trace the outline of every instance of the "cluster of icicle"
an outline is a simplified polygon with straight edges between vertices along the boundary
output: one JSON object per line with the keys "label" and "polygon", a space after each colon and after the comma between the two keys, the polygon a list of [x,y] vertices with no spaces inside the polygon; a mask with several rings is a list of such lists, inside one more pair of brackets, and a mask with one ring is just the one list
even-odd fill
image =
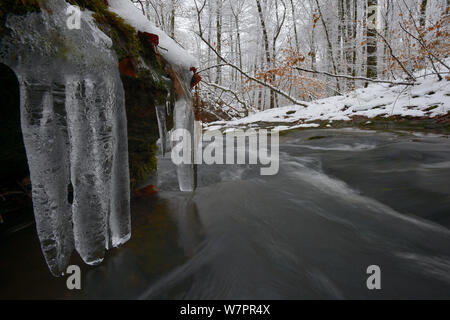
{"label": "cluster of icicle", "polygon": [[[179,185],[181,191],[190,192],[194,190],[196,184],[194,162],[194,156],[198,143],[199,138],[193,132],[201,130],[201,126],[195,120],[191,92],[191,82],[193,74],[190,68],[198,63],[196,59],[185,50],[176,42],[161,30],[153,25],[131,1],[119,0],[108,0],[109,9],[122,17],[128,23],[140,31],[155,34],[159,37],[160,48],[164,48],[160,53],[164,60],[173,68],[174,72],[172,76],[178,78],[171,81],[179,82],[182,92],[177,92],[174,115],[174,129],[185,129],[186,135],[183,140],[191,139],[191,164],[182,164],[177,167]],[[165,123],[167,116],[172,116],[166,107],[164,105],[157,107],[158,122],[160,129],[160,148],[163,154],[171,150],[171,133],[167,131]]]}
{"label": "cluster of icicle", "polygon": [[[96,25],[89,10],[81,13],[81,28],[72,30],[67,26],[69,4],[62,0],[50,0],[39,13],[30,13],[24,16],[9,16],[6,23],[12,33],[1,40],[0,61],[13,69],[19,80],[21,96],[21,123],[32,183],[32,196],[36,223],[43,253],[51,272],[56,276],[64,275],[74,248],[88,265],[98,265],[104,258],[106,249],[120,246],[130,239],[130,183],[128,161],[127,128],[123,87],[118,70],[118,58],[111,49],[112,41]],[[193,108],[188,96],[177,102],[174,116],[176,127],[193,130]],[[194,187],[194,172],[192,166],[179,166],[180,190],[192,191]],[[159,112],[160,122],[165,121],[165,112]],[[168,130],[161,126],[163,137]],[[73,200],[68,199],[73,189]]]}
{"label": "cluster of icicle", "polygon": [[[156,107],[160,138],[158,143],[161,155],[164,157],[172,149],[174,142],[172,139],[172,134],[175,130],[184,129],[183,141],[190,139],[189,147],[191,145],[190,156],[191,160],[189,163],[177,165],[177,174],[180,191],[187,192],[193,192],[196,187],[195,152],[199,147],[199,136],[194,133],[201,130],[201,126],[195,119],[195,115],[192,101],[192,97],[189,90],[187,89],[182,97],[179,97],[175,103],[173,118],[174,118],[174,126],[173,130],[168,131],[166,123],[167,116],[171,116],[170,111],[170,105],[162,105]],[[187,72],[187,76],[191,77],[191,74]]]}
{"label": "cluster of icicle", "polygon": [[[123,86],[119,75],[117,58],[111,49],[112,43],[96,26],[89,12],[82,12],[81,29],[70,30],[67,26],[67,9],[69,5],[63,0],[47,1],[41,12],[20,16],[8,16],[7,25],[12,33],[1,40],[0,61],[14,69],[19,81],[21,96],[21,119],[23,136],[27,154],[32,184],[32,195],[37,229],[44,255],[51,272],[56,276],[63,275],[75,248],[87,264],[94,265],[103,261],[106,249],[119,246],[130,239],[130,202],[127,133]],[[73,202],[69,198],[69,189],[73,189]]]}

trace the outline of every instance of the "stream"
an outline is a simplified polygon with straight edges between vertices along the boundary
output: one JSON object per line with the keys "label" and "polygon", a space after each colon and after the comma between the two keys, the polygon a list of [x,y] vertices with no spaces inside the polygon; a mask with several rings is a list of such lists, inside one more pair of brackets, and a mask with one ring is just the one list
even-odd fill
{"label": "stream", "polygon": [[[151,198],[136,198],[132,200],[132,239],[122,248],[109,252],[104,262],[98,267],[84,266],[75,254],[72,263],[80,265],[83,277],[81,291],[67,291],[65,280],[51,277],[40,250],[34,226],[17,232],[0,242],[0,298],[151,299],[387,299],[450,298],[450,141],[447,135],[400,132],[366,131],[353,129],[296,131],[280,137],[280,170],[277,176],[261,176],[259,166],[241,165],[203,165],[198,168],[198,189],[193,193],[179,193],[175,169],[169,159],[160,159],[158,179],[160,192]],[[382,290],[367,289],[367,268],[373,265],[380,266]]]}

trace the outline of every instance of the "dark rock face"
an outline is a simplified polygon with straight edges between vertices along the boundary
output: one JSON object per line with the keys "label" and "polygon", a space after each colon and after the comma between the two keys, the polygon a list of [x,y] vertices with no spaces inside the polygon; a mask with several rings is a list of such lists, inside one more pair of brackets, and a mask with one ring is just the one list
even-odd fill
{"label": "dark rock face", "polygon": [[128,127],[128,140],[130,167],[130,174],[131,184],[133,188],[145,179],[155,171],[157,166],[156,154],[158,150],[155,144],[159,138],[159,132],[157,122],[156,107],[159,105],[165,105],[168,92],[164,87],[155,87],[153,83],[147,79],[140,79],[127,76],[122,76],[122,81],[125,92],[125,99]]}
{"label": "dark rock face", "polygon": [[3,64],[0,64],[0,97],[2,97],[1,107],[0,126],[0,181],[5,182],[10,181],[21,180],[29,175],[26,155],[22,137],[20,121],[20,100],[19,83],[15,74],[10,68]]}

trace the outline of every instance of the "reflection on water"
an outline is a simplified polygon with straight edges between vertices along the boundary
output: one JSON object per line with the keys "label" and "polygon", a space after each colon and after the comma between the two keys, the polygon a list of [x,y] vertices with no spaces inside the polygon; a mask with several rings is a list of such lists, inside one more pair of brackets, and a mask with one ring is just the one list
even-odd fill
{"label": "reflection on water", "polygon": [[[282,138],[280,174],[273,177],[261,177],[258,168],[250,166],[199,166],[199,189],[193,194],[178,193],[176,175],[169,160],[161,160],[158,181],[161,191],[157,197],[133,200],[133,237],[122,249],[112,251],[103,264],[95,268],[83,267],[83,291],[67,292],[64,279],[52,279],[41,260],[33,230],[25,230],[0,245],[2,260],[0,265],[1,297],[107,298],[148,299],[299,299],[323,298],[328,299],[365,298],[450,298],[450,175],[450,144],[447,136],[434,136],[344,130],[327,132],[317,130],[293,133]],[[371,265],[380,265],[382,272],[382,291],[374,292],[366,289],[366,268]],[[21,264],[37,266],[28,273],[21,273]],[[12,246],[20,250],[21,254],[13,254]],[[313,136],[327,136],[322,139],[307,139]],[[25,249],[33,244],[30,254]],[[30,282],[34,289],[27,289]]]}

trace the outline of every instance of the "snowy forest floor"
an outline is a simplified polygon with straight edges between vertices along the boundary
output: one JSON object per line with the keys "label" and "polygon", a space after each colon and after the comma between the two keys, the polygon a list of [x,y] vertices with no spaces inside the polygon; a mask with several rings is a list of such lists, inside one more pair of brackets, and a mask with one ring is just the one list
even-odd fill
{"label": "snowy forest floor", "polygon": [[450,77],[439,82],[436,76],[421,77],[416,86],[381,84],[372,84],[365,88],[358,89],[341,96],[336,96],[314,101],[307,108],[300,106],[290,106],[258,112],[245,118],[229,121],[223,121],[206,124],[204,129],[209,132],[217,130],[228,132],[239,129],[264,128],[282,132],[310,128],[328,128],[361,127],[369,129],[397,129],[428,130],[432,129],[450,132]]}

